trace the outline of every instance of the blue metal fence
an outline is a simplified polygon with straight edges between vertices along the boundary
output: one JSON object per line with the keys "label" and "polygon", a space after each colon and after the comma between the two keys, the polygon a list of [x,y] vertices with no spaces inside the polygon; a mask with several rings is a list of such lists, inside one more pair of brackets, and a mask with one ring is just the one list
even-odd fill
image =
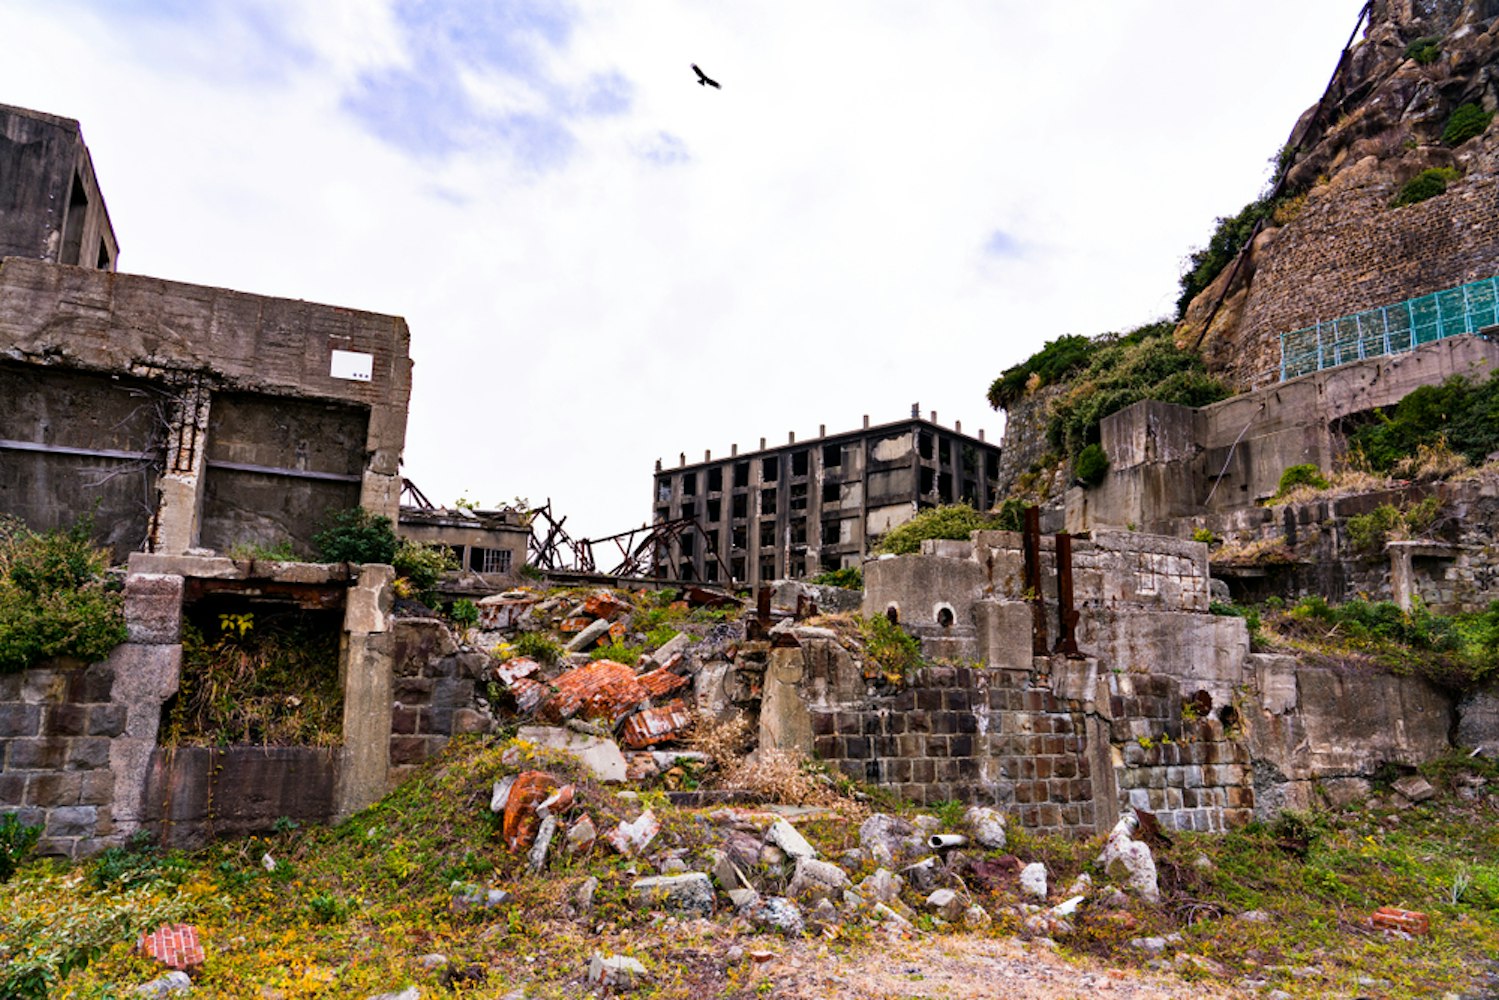
{"label": "blue metal fence", "polygon": [[1499,322],[1499,276],[1347,316],[1281,335],[1281,381],[1344,363],[1411,350],[1417,346],[1453,335],[1472,333]]}

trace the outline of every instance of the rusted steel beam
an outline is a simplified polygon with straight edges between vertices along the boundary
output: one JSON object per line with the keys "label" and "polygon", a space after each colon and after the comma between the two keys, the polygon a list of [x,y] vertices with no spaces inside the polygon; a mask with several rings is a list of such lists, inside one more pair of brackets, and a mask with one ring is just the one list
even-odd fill
{"label": "rusted steel beam", "polygon": [[1055,551],[1058,585],[1058,603],[1059,633],[1055,651],[1071,657],[1080,656],[1076,638],[1076,629],[1080,616],[1074,605],[1072,562],[1072,536],[1065,532],[1055,535]]}

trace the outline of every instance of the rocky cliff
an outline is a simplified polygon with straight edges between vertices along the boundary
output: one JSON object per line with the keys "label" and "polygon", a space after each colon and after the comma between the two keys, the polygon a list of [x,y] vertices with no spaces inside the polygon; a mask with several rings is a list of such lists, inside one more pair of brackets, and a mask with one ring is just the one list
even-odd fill
{"label": "rocky cliff", "polygon": [[[1499,130],[1483,117],[1499,108],[1499,0],[1373,0],[1365,10],[1363,35],[1343,53],[1325,96],[1300,117],[1281,156],[1282,170],[1263,206],[1264,222],[1247,250],[1189,303],[1176,334],[1179,344],[1199,346],[1211,368],[1236,387],[1249,388],[1278,378],[1280,333],[1499,274]],[[1446,167],[1446,191],[1415,203],[1394,207],[1404,186],[1420,173]],[[1467,105],[1484,127],[1479,134],[1456,142],[1449,128],[1454,112]]]}

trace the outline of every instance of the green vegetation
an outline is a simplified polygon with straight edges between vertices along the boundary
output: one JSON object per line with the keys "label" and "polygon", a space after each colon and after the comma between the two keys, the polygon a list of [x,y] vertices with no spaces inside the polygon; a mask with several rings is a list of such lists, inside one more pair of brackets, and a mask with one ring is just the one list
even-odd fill
{"label": "green vegetation", "polygon": [[360,507],[332,512],[325,528],[313,537],[319,560],[326,562],[369,563],[392,564],[397,548],[397,540],[389,517],[374,514]]}
{"label": "green vegetation", "polygon": [[100,660],[127,637],[120,592],[105,576],[109,563],[107,552],[91,544],[92,522],[87,518],[65,531],[34,533],[15,518],[0,515],[0,673],[20,671],[51,657],[71,657],[90,662]]}
{"label": "green vegetation", "polygon": [[967,540],[973,531],[995,528],[995,516],[976,511],[965,502],[920,511],[910,520],[892,529],[883,536],[874,547],[875,553],[903,555],[919,552],[923,539]]}
{"label": "green vegetation", "polygon": [[605,659],[633,666],[646,651],[643,646],[633,645],[616,640],[608,644],[596,647],[589,652],[590,660],[601,660]]}
{"label": "green vegetation", "polygon": [[1304,463],[1287,467],[1282,473],[1278,483],[1277,491],[1273,499],[1279,499],[1304,486],[1319,490],[1328,489],[1329,483],[1315,463]]}
{"label": "green vegetation", "polygon": [[437,602],[436,585],[443,574],[458,568],[456,558],[451,549],[442,545],[425,543],[404,538],[396,546],[391,562],[398,578],[405,582],[404,587],[410,594],[425,604],[432,605]]}
{"label": "green vegetation", "polygon": [[8,882],[37,842],[42,831],[42,827],[22,823],[18,815],[14,812],[0,815],[0,885]]}
{"label": "green vegetation", "polygon": [[1479,105],[1472,103],[1465,103],[1456,108],[1444,127],[1441,140],[1445,145],[1456,146],[1486,131],[1493,118],[1493,113],[1485,111]]}
{"label": "green vegetation", "polygon": [[540,663],[548,665],[556,663],[565,651],[563,646],[543,631],[526,631],[518,635],[513,644],[514,650],[517,656],[533,659]]}
{"label": "green vegetation", "polygon": [[477,605],[469,598],[460,598],[452,603],[448,612],[449,619],[456,625],[463,629],[470,629],[479,622],[479,611]]}
{"label": "green vegetation", "polygon": [[836,587],[853,590],[863,590],[862,572],[858,566],[852,566],[824,572],[813,578],[810,582],[816,585]]}
{"label": "green vegetation", "polygon": [[181,686],[168,705],[162,740],[169,745],[209,745],[244,744],[333,746],[341,741],[343,699],[338,677],[339,633],[335,625],[307,616],[293,614],[261,620],[251,615],[222,615],[218,637],[210,641],[193,623],[183,621]]}
{"label": "green vegetation", "polygon": [[919,641],[894,622],[882,615],[859,619],[859,630],[865,646],[866,655],[877,663],[886,674],[904,677],[922,666],[922,661]]}
{"label": "green vegetation", "polygon": [[1449,184],[1459,179],[1462,175],[1457,169],[1449,167],[1424,169],[1405,184],[1390,204],[1392,209],[1413,204],[1444,194]]}
{"label": "green vegetation", "polygon": [[1214,545],[1218,543],[1218,538],[1211,529],[1205,527],[1201,527],[1194,530],[1191,537],[1193,541],[1209,545]]}
{"label": "green vegetation", "polygon": [[1230,391],[1207,373],[1201,356],[1190,350],[1177,347],[1172,338],[1173,323],[1163,322],[1144,326],[1122,336],[1108,335],[1095,340],[1096,348],[1089,363],[1053,405],[1047,436],[1054,449],[1075,457],[1089,444],[1099,443],[1099,424],[1104,417],[1145,399],[1196,407],[1226,398]]}
{"label": "green vegetation", "polygon": [[1350,436],[1350,445],[1373,472],[1389,473],[1403,460],[1441,441],[1475,465],[1481,465],[1489,454],[1499,449],[1499,377],[1491,377],[1485,382],[1475,384],[1460,376],[1454,376],[1442,384],[1423,386],[1410,393],[1391,409],[1380,414],[1377,422],[1360,429]]}
{"label": "green vegetation", "polygon": [[1257,224],[1273,216],[1277,205],[1266,198],[1260,198],[1244,206],[1236,215],[1218,218],[1207,246],[1195,251],[1189,255],[1186,269],[1179,281],[1181,291],[1177,301],[1177,317],[1183,316],[1192,300],[1212,283],[1235,259]]}
{"label": "green vegetation", "polygon": [[1094,342],[1090,338],[1080,335],[1066,335],[1045,344],[1041,350],[1024,362],[1005,370],[988,390],[988,400],[994,409],[1008,409],[1021,399],[1032,385],[1032,379],[1036,387],[1054,384],[1061,381],[1073,372],[1086,366],[1095,348]]}
{"label": "green vegetation", "polygon": [[1097,443],[1091,443],[1081,449],[1074,461],[1074,476],[1086,487],[1092,488],[1102,482],[1109,468],[1109,460],[1101,445]]}
{"label": "green vegetation", "polygon": [[1307,597],[1288,609],[1262,608],[1265,642],[1269,648],[1294,652],[1306,662],[1345,667],[1368,666],[1402,674],[1415,673],[1451,690],[1466,691],[1481,686],[1499,674],[1499,602],[1493,602],[1485,612],[1446,616],[1434,614],[1418,603],[1407,612],[1392,602],[1355,600],[1335,606],[1318,597]]}
{"label": "green vegetation", "polygon": [[258,561],[281,562],[297,561],[299,557],[289,541],[284,540],[273,545],[267,545],[256,542],[239,542],[232,546],[227,553],[230,558],[237,561]]}
{"label": "green vegetation", "polygon": [[1441,53],[1441,36],[1424,36],[1414,40],[1408,44],[1404,52],[1405,57],[1413,60],[1421,65],[1428,65],[1436,61]]}

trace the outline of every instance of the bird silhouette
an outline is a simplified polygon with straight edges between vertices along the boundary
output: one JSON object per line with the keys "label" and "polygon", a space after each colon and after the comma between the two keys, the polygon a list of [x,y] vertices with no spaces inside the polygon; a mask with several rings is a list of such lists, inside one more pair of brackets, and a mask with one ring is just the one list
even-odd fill
{"label": "bird silhouette", "polygon": [[691,64],[691,68],[696,74],[698,78],[697,82],[702,86],[710,86],[716,89],[721,89],[721,85],[716,81],[710,78],[695,64]]}

